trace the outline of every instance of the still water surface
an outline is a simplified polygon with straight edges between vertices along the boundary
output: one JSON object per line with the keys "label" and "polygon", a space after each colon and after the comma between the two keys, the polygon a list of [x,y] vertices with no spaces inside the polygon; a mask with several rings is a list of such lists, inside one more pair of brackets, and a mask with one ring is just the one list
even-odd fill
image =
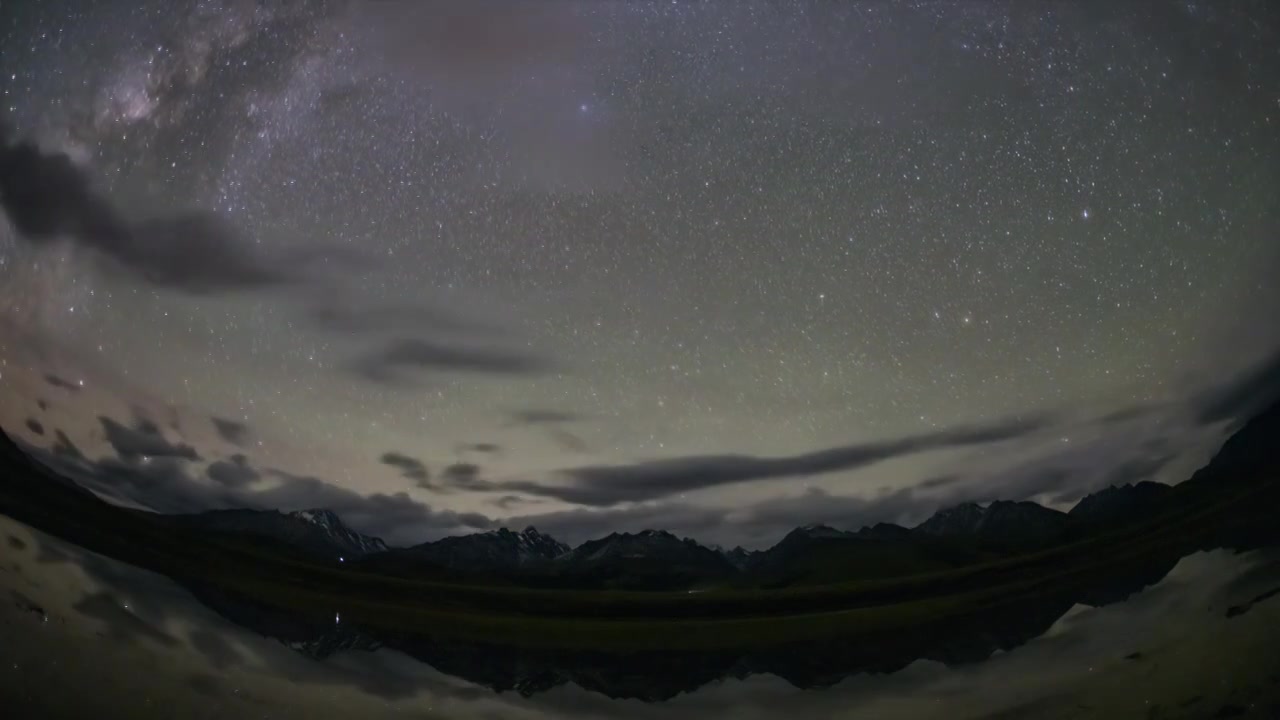
{"label": "still water surface", "polygon": [[288,617],[178,586],[164,577],[104,558],[0,516],[0,716],[18,718],[527,718],[947,718],[1280,718],[1280,549],[1202,552],[1187,556],[1127,598],[1097,607],[1046,602],[1020,616],[973,630],[922,659],[897,659],[827,669],[811,656],[773,662],[770,672],[735,658],[671,656],[613,658],[534,655],[420,640],[368,637],[334,619],[333,627],[304,626]]}

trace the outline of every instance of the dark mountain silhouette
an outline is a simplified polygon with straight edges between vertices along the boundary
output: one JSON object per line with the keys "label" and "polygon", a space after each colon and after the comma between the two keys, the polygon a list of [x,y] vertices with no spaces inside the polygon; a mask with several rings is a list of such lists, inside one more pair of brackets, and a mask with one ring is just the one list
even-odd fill
{"label": "dark mountain silhouette", "polygon": [[349,561],[368,555],[387,551],[388,547],[381,539],[364,535],[348,528],[335,513],[320,508],[286,513],[272,510],[266,511],[233,509],[208,511],[196,514],[171,516],[173,522],[190,527],[234,535],[263,537],[290,546],[315,558],[333,561]]}
{"label": "dark mountain silhouette", "polygon": [[1004,548],[1023,548],[1051,543],[1062,538],[1068,524],[1068,515],[1032,502],[996,501],[984,506],[973,503],[966,503],[938,512],[916,528],[915,532],[941,538],[956,538],[971,539],[979,543]]}
{"label": "dark mountain silhouette", "polygon": [[745,569],[759,553],[753,551],[749,551],[739,546],[733,548],[728,550],[718,547],[711,548],[719,553],[732,565],[739,570]]}
{"label": "dark mountain silhouette", "polygon": [[531,526],[519,533],[504,528],[494,531],[451,537],[406,548],[398,548],[368,558],[360,564],[362,568],[394,574],[412,574],[417,568],[424,567],[443,570],[460,577],[475,575],[516,574],[538,568],[569,552],[569,547]]}
{"label": "dark mountain silhouette", "polygon": [[753,556],[745,567],[745,584],[772,587],[821,584],[857,578],[886,578],[949,569],[977,561],[981,556],[966,544],[950,545],[921,533],[896,525],[882,523],[853,532],[840,531],[820,525],[795,529],[774,546]]}
{"label": "dark mountain silhouette", "polygon": [[1110,523],[1138,519],[1142,514],[1154,512],[1168,496],[1171,486],[1149,481],[1135,483],[1109,487],[1084,497],[1069,511],[1068,516],[1072,521],[1089,524]]}
{"label": "dark mountain silhouette", "polygon": [[723,580],[734,575],[738,570],[725,556],[690,539],[682,539],[666,531],[645,530],[639,533],[614,533],[603,538],[586,542],[560,558],[549,570],[560,585],[646,589],[680,589]]}

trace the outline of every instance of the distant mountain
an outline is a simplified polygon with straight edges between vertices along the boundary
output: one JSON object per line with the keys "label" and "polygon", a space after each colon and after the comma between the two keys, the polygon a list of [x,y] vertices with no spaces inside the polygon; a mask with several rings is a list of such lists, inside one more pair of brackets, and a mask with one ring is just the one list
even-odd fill
{"label": "distant mountain", "polygon": [[450,537],[405,548],[396,548],[369,556],[359,561],[358,566],[366,571],[413,578],[502,584],[519,583],[530,577],[544,575],[554,560],[570,551],[568,546],[530,526],[519,533],[506,529]]}
{"label": "distant mountain", "polygon": [[822,584],[858,579],[891,577],[950,569],[978,559],[977,553],[966,545],[956,546],[897,525],[882,523],[852,532],[837,530],[824,525],[815,525],[797,528],[772,547],[755,555],[746,567],[742,584],[750,586],[779,587]]}
{"label": "distant mountain", "polygon": [[739,570],[742,570],[752,563],[755,558],[759,553],[756,551],[749,551],[739,546],[727,550],[717,546],[711,547],[732,565]]}
{"label": "distant mountain", "polygon": [[912,530],[896,524],[882,522],[871,526],[867,526],[851,534],[858,539],[886,541],[903,540],[913,537]]}
{"label": "distant mountain", "polygon": [[613,533],[603,538],[586,542],[556,560],[554,575],[564,583],[587,587],[611,587],[641,589],[674,589],[723,580],[736,575],[737,569],[725,556],[690,539],[682,539],[666,531],[645,530],[638,533]]}
{"label": "distant mountain", "polygon": [[315,557],[331,560],[351,560],[388,550],[388,546],[379,538],[363,535],[346,526],[334,512],[323,509],[313,509],[284,513],[272,510],[232,509],[208,511],[196,514],[171,516],[173,521],[183,526],[242,536],[257,536],[271,539]]}
{"label": "distant mountain", "polygon": [[1138,521],[1151,516],[1165,499],[1169,497],[1171,486],[1151,481],[1145,481],[1135,484],[1127,484],[1109,487],[1084,497],[1069,511],[1068,516],[1074,522],[1090,524],[1119,522],[1124,521]]}
{"label": "distant mountain", "polygon": [[940,538],[971,538],[983,543],[999,546],[1005,546],[1045,544],[1062,538],[1068,526],[1068,514],[1047,508],[1033,502],[996,501],[984,506],[973,503],[965,503],[939,511],[915,528],[915,532]]}
{"label": "distant mountain", "polygon": [[449,537],[404,549],[402,553],[406,556],[454,570],[470,572],[483,571],[488,572],[517,570],[543,564],[569,552],[570,547],[530,526],[518,533],[505,528],[494,531]]}

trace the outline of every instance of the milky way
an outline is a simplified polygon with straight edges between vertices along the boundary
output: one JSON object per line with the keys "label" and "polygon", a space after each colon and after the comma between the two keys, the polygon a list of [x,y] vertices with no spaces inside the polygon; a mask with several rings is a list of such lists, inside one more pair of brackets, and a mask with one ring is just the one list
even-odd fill
{"label": "milky way", "polygon": [[[282,257],[320,247],[349,253],[326,264],[326,281],[285,292],[185,293],[121,270],[81,245],[34,248],[10,228],[0,240],[0,307],[10,320],[74,348],[165,402],[244,422],[262,441],[253,462],[317,475],[358,492],[404,493],[439,510],[544,521],[571,534],[655,524],[733,541],[763,537],[792,522],[918,511],[884,499],[944,474],[964,476],[957,486],[1016,492],[1028,471],[1064,473],[1070,487],[1094,485],[1133,453],[1163,457],[1205,428],[1178,425],[1179,402],[1274,350],[1280,239],[1280,23],[1271,2],[1140,3],[228,2],[12,3],[0,12],[0,90],[14,134],[66,155],[124,215],[137,221],[182,212],[214,213],[261,253]],[[727,484],[688,482],[689,492],[605,508],[558,500],[583,471],[724,457],[785,458],[1049,415],[1057,419],[1014,447],[960,448]],[[466,483],[420,483],[378,460],[389,452],[417,462],[434,479],[452,466],[479,466]],[[1120,411],[1130,420],[1109,431],[1081,419]]]}

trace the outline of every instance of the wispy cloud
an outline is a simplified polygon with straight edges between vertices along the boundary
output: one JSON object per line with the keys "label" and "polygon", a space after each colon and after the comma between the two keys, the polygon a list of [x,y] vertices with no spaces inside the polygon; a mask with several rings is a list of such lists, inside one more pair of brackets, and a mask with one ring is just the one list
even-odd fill
{"label": "wispy cloud", "polygon": [[1042,417],[957,428],[895,439],[853,444],[788,456],[764,457],[745,455],[709,455],[680,457],[623,465],[595,465],[562,470],[568,484],[553,484],[531,481],[505,481],[491,484],[491,489],[548,497],[580,505],[607,507],[627,502],[639,502],[726,485],[776,478],[810,476],[854,469],[895,458],[928,451],[1001,442],[1025,437],[1043,428],[1047,421]]}

